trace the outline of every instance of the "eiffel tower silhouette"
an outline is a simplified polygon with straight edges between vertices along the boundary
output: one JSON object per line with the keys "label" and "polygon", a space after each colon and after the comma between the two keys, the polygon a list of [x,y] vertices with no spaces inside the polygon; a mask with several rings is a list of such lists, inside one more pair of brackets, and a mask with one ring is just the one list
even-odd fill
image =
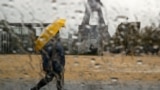
{"label": "eiffel tower silhouette", "polygon": [[89,25],[90,17],[92,13],[93,15],[93,12],[97,12],[99,17],[99,19],[98,23],[101,24],[105,24],[105,22],[103,16],[101,7],[103,6],[102,2],[99,0],[88,0],[87,4],[85,6],[85,14],[83,18],[82,25]]}
{"label": "eiffel tower silhouette", "polygon": [[[96,51],[96,54],[100,54],[102,52],[103,46],[103,42],[107,42],[110,38],[110,36],[108,32],[108,27],[105,23],[103,16],[102,10],[101,8],[103,5],[101,1],[99,0],[88,0],[86,5],[85,6],[85,14],[82,21],[81,25],[79,25],[79,29],[78,34],[79,41],[81,44],[81,46],[77,47],[80,49],[78,49],[79,51],[77,52],[81,53],[85,53],[92,52],[92,50],[90,50],[90,47],[94,47],[94,51]],[[98,25],[91,25],[89,24],[90,20],[91,14],[93,14],[93,12],[97,12],[98,14]],[[97,52],[96,50],[97,48]]]}

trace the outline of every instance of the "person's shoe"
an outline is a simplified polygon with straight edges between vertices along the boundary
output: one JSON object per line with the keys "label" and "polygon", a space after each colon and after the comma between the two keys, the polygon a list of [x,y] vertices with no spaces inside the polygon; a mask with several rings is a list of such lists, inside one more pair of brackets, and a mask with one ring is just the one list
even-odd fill
{"label": "person's shoe", "polygon": [[36,87],[32,87],[34,88],[31,88],[31,90],[40,90]]}

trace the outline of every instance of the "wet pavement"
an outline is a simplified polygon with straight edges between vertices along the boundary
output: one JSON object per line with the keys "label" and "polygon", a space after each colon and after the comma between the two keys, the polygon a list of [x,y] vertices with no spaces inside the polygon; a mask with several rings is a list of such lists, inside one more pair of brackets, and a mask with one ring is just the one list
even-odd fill
{"label": "wet pavement", "polygon": [[[89,82],[90,83],[84,82],[75,82],[69,81],[71,82],[67,81],[69,82],[65,82],[64,90],[160,90],[160,82],[154,83],[156,82],[152,83],[148,83],[144,82],[145,83],[141,82],[141,84],[139,81],[135,82],[137,81],[131,82],[102,82],[104,83],[100,82],[93,82],[95,83]],[[30,90],[30,87],[34,86],[38,81],[39,80],[32,80],[32,81],[30,80],[26,81],[28,80],[23,81],[25,80],[1,80],[0,83],[0,90]],[[55,82],[53,81],[51,82],[47,85],[40,90],[56,90]]]}

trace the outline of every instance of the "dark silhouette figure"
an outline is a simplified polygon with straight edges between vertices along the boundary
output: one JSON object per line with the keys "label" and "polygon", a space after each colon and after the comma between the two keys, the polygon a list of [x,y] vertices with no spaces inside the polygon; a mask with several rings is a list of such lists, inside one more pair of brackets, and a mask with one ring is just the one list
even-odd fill
{"label": "dark silhouette figure", "polygon": [[39,89],[47,84],[55,77],[57,81],[56,86],[57,86],[57,90],[62,90],[63,86],[64,72],[65,61],[65,57],[64,50],[61,44],[60,39],[53,39],[48,43],[47,43],[41,51],[42,58],[43,62],[43,69],[45,72],[46,73],[44,78],[40,80],[40,81],[36,86],[31,89],[32,90],[39,90]]}

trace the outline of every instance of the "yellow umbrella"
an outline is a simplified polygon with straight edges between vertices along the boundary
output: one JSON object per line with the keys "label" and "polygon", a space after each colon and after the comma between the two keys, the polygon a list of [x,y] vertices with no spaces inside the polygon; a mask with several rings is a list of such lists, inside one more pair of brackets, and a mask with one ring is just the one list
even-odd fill
{"label": "yellow umbrella", "polygon": [[64,27],[65,25],[66,20],[64,19],[59,19],[55,21],[46,27],[44,30],[35,42],[35,50],[38,51],[42,49],[44,45],[45,47],[45,43],[46,45],[50,39],[57,34],[61,27]]}

